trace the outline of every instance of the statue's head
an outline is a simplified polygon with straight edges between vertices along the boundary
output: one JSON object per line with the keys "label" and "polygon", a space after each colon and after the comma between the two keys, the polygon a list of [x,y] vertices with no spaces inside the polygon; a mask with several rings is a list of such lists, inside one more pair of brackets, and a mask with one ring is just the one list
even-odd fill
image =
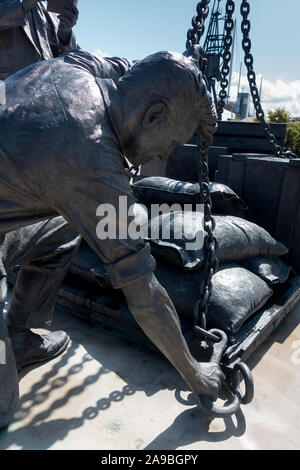
{"label": "statue's head", "polygon": [[124,116],[124,147],[126,155],[133,164],[138,164],[159,156],[163,159],[167,158],[178,145],[186,143],[199,129],[205,140],[207,145],[211,144],[212,136],[216,128],[216,114],[214,105],[196,61],[177,53],[167,52],[158,52],[135,64],[132,68],[119,82],[118,86],[120,93]]}

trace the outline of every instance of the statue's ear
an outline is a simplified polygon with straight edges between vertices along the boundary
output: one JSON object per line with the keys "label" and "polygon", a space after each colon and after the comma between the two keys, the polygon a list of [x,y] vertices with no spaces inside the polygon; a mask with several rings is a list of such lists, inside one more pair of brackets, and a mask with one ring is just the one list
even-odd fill
{"label": "statue's ear", "polygon": [[168,118],[168,110],[166,104],[162,102],[151,105],[147,110],[143,120],[143,126],[146,130],[146,128],[159,127],[163,124],[167,122]]}

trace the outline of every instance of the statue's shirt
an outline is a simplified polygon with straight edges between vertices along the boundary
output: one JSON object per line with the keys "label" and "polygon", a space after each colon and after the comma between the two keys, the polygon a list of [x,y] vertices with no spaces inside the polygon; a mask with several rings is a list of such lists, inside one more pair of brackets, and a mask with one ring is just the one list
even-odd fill
{"label": "statue's shirt", "polygon": [[26,13],[23,9],[20,0],[0,0],[0,80],[4,80],[9,76],[27,66],[38,61],[50,59],[59,56],[61,53],[78,47],[73,33],[68,44],[62,44],[58,36],[58,15],[48,12],[42,2],[38,4],[31,10]]}
{"label": "statue's shirt", "polygon": [[[95,74],[85,68],[82,56],[73,55],[33,65],[6,80],[6,104],[0,107],[0,232],[5,233],[21,226],[32,224],[36,221],[61,215],[81,234],[104,263],[115,287],[121,287],[153,270],[155,264],[148,247],[142,239],[133,240],[128,238],[99,240],[96,233],[98,221],[97,210],[100,204],[111,204],[117,209],[116,225],[120,224],[118,211],[120,196],[125,197],[129,208],[134,202],[129,182],[130,174],[124,165],[124,158],[120,144],[120,135],[123,125],[123,119],[117,88],[112,80],[95,80]],[[133,220],[126,216],[124,221],[128,224]],[[77,61],[76,67],[68,61]]]}

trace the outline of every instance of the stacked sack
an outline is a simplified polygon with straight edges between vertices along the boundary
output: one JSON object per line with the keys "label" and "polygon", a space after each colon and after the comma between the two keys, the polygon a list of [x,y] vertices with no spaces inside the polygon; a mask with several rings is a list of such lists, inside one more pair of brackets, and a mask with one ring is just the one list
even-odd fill
{"label": "stacked sack", "polygon": [[[209,304],[207,322],[209,328],[220,328],[230,336],[234,336],[251,316],[263,308],[272,296],[275,285],[285,283],[289,278],[291,269],[279,258],[289,251],[283,244],[277,241],[262,228],[248,220],[250,216],[247,206],[226,184],[210,183],[213,210],[216,226],[214,234],[217,240],[216,256],[219,260],[219,269],[212,279],[212,293]],[[138,202],[135,206],[134,213],[140,220],[151,246],[152,252],[157,262],[155,275],[167,291],[180,317],[193,323],[194,305],[200,297],[200,288],[204,278],[203,268],[205,260],[205,251],[202,245],[187,250],[187,243],[192,243],[199,228],[203,223],[203,214],[195,210],[200,201],[198,184],[188,183],[161,177],[147,177],[139,180],[132,185],[132,190]],[[78,278],[86,280],[89,285],[101,286],[103,290],[108,290],[107,295],[114,295],[109,279],[102,262],[83,241],[81,246],[71,265],[70,272]],[[151,204],[164,204],[178,204],[178,209],[175,213],[158,215],[151,219]],[[163,226],[170,222],[170,236],[163,237]],[[183,211],[185,203],[190,205],[190,210]],[[178,238],[177,234],[183,232],[183,237]],[[151,236],[153,230],[156,236]]]}
{"label": "stacked sack", "polygon": [[[249,212],[246,204],[226,185],[210,183],[213,210],[216,226],[214,234],[217,240],[216,255],[219,261],[219,270],[212,278],[212,293],[209,304],[207,321],[210,328],[219,328],[225,331],[231,336],[235,334],[249,318],[266,304],[273,294],[274,285],[288,281],[291,269],[279,258],[288,252],[287,248],[259,226],[249,221]],[[137,201],[150,208],[151,204],[180,204],[175,213],[160,214],[149,220],[148,225],[145,229],[146,237],[151,244],[153,254],[157,261],[157,267],[155,274],[168,293],[175,306],[180,317],[193,322],[194,304],[200,297],[200,288],[204,278],[203,270],[205,259],[205,250],[202,243],[189,245],[196,237],[199,227],[203,227],[203,213],[193,210],[199,202],[199,185],[172,180],[161,177],[148,177],[133,183],[132,189]],[[165,227],[169,224],[170,232],[164,238]],[[191,210],[183,211],[185,203],[191,205]]]}

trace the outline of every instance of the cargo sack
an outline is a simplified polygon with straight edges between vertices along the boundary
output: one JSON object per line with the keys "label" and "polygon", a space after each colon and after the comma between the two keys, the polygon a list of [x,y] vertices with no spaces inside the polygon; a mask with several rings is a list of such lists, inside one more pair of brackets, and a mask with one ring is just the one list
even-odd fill
{"label": "cargo sack", "polygon": [[[83,240],[82,240],[79,248],[72,260],[69,270],[70,273],[77,276],[88,283],[100,285],[101,288],[106,289],[113,289],[108,274],[105,269],[103,262],[99,258],[90,248],[88,244]],[[138,226],[143,226],[148,223],[148,215],[147,208],[141,204],[135,203],[133,207],[133,214],[135,221]]]}
{"label": "cargo sack", "polygon": [[138,202],[146,205],[155,204],[161,204],[166,203],[170,205],[174,204],[178,204],[182,205],[187,204],[194,204],[199,203],[199,183],[194,183],[184,182],[163,177],[146,177],[132,184],[131,187],[134,195]]}
{"label": "cargo sack", "polygon": [[[202,268],[205,257],[205,251],[201,242],[201,233],[203,242],[204,233],[200,231],[203,226],[203,214],[199,212],[186,211],[163,214],[155,217],[149,221],[147,229],[147,239],[150,241],[153,253],[156,257],[164,259],[173,264],[187,270],[197,270]],[[229,216],[215,216],[216,228],[214,234],[217,241],[216,255],[220,263],[239,262],[258,256],[267,256],[272,257],[284,255],[289,251],[283,244],[277,241],[262,228],[255,224],[237,217]],[[170,237],[167,229],[169,227]],[[192,243],[194,247],[190,249]]]}
{"label": "cargo sack", "polygon": [[[196,204],[200,203],[199,183],[194,183],[184,182],[163,177],[146,177],[132,184],[132,190],[137,201],[148,206],[151,204],[161,204],[165,203],[170,205],[179,204],[183,210],[183,204],[191,204],[194,208]],[[231,189],[227,185],[216,183],[210,183],[210,188],[212,201],[213,213],[238,216],[239,217],[249,218],[248,208],[246,203]]]}
{"label": "cargo sack", "polygon": [[249,209],[247,205],[232,189],[225,185],[220,183],[210,183],[210,187],[212,202],[212,212],[215,214],[219,214],[230,215],[243,218],[249,219],[250,217]]}
{"label": "cargo sack", "polygon": [[[212,293],[208,307],[207,324],[207,328],[218,328],[223,330],[231,336],[237,332],[245,322],[250,317],[264,306],[272,295],[273,291],[262,279],[242,267],[232,264],[220,266],[219,271],[212,277]],[[194,306],[196,301],[200,299],[200,287],[204,276],[203,271],[191,272],[181,270],[158,260],[156,269],[154,273],[158,280],[168,293],[180,317],[185,319],[193,323],[194,313]]]}
{"label": "cargo sack", "polygon": [[242,266],[261,278],[271,286],[275,284],[280,284],[285,283],[288,279],[290,275],[291,271],[291,267],[287,266],[280,258],[274,258],[256,257],[242,263]]}
{"label": "cargo sack", "polygon": [[[221,328],[231,336],[238,331],[246,320],[263,306],[272,295],[272,291],[263,280],[238,265],[221,265],[219,271],[213,276],[212,287],[212,294],[208,311],[208,328]],[[179,268],[158,260],[155,274],[158,280],[167,291],[178,313],[181,318],[193,323],[193,313],[194,305],[200,297],[200,287],[204,276],[203,271],[183,271]],[[111,295],[116,295],[116,291],[112,287],[107,273],[102,262],[87,244],[83,241],[70,267],[70,272],[91,285],[99,285],[102,289],[111,290]]]}

